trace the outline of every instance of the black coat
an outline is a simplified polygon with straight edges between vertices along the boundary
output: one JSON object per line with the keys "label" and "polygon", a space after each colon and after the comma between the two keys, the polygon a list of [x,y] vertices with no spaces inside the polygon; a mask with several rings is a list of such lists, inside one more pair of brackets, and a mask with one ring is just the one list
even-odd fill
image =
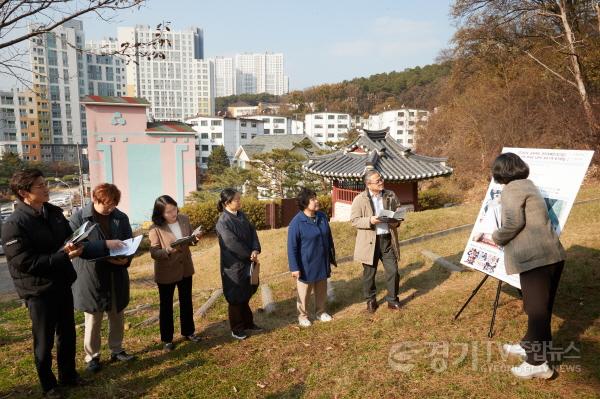
{"label": "black coat", "polygon": [[[77,272],[78,278],[72,287],[75,309],[90,313],[110,310],[112,305],[112,294],[114,285],[116,306],[118,313],[129,304],[129,277],[127,268],[131,261],[131,257],[126,265],[116,265],[104,260],[91,261],[83,258],[94,259],[109,255],[105,242],[105,238],[99,226],[95,227],[84,244],[84,250],[81,257],[74,259],[73,263]],[[127,216],[116,208],[111,212],[110,217],[111,238],[122,240],[132,238],[132,230]],[[73,214],[70,219],[71,228],[75,230],[87,221],[93,222],[93,202]]]}
{"label": "black coat", "polygon": [[72,264],[68,256],[63,250],[66,241],[72,233],[71,229],[60,208],[48,203],[44,203],[44,212],[40,213],[21,201],[17,201],[15,210],[4,223],[2,227],[2,241],[6,256],[10,273],[18,294],[22,300],[48,293],[69,289],[77,277]]}
{"label": "black coat", "polygon": [[216,229],[219,241],[220,249],[220,266],[224,296],[229,303],[234,304],[240,304],[247,303],[256,291],[257,287],[250,284],[250,256],[253,251],[261,251],[260,245],[255,227],[248,220],[244,213],[239,210],[236,216],[225,210],[221,214],[216,224]]}

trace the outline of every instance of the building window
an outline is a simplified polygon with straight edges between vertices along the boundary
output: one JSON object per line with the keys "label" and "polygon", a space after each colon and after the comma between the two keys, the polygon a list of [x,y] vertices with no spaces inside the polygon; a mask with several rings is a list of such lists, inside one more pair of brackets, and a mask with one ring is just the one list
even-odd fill
{"label": "building window", "polygon": [[203,119],[200,123],[200,126],[208,126],[208,121],[204,120]]}
{"label": "building window", "polygon": [[257,123],[256,122],[252,122],[251,125],[251,127],[256,128],[257,127]]}
{"label": "building window", "polygon": [[241,122],[241,126],[244,127],[248,126],[247,125],[247,122]]}
{"label": "building window", "polygon": [[285,123],[285,119],[283,118],[274,118],[273,121],[273,123]]}
{"label": "building window", "polygon": [[328,115],[328,119],[330,120],[335,119],[335,115]]}
{"label": "building window", "polygon": [[211,126],[221,126],[222,122],[221,120],[211,120]]}
{"label": "building window", "polygon": [[266,135],[270,134],[270,129],[264,129],[264,134],[268,134]]}
{"label": "building window", "polygon": [[247,134],[245,133],[241,133],[240,135],[241,139],[247,139]]}
{"label": "building window", "polygon": [[212,133],[212,139],[221,139],[222,137],[222,133]]}
{"label": "building window", "polygon": [[209,139],[209,134],[207,133],[201,133],[201,139]]}
{"label": "building window", "polygon": [[275,129],[273,130],[274,134],[283,134],[285,133],[285,129]]}
{"label": "building window", "polygon": [[331,129],[335,128],[335,125],[333,124],[328,124],[328,128]]}
{"label": "building window", "polygon": [[323,118],[323,116],[321,115],[315,115],[314,118],[315,120],[319,119],[317,120],[322,120]]}
{"label": "building window", "polygon": [[202,151],[209,151],[209,146],[207,145],[202,145],[201,148]]}

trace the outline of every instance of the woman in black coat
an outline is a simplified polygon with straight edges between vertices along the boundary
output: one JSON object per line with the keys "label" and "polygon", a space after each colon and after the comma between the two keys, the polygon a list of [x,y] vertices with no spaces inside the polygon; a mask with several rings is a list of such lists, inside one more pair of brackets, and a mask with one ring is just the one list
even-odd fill
{"label": "woman in black coat", "polygon": [[261,331],[262,329],[254,324],[252,312],[249,306],[250,297],[256,292],[257,287],[251,285],[250,276],[250,267],[252,262],[257,262],[261,249],[256,230],[248,220],[245,214],[241,210],[241,198],[240,193],[233,189],[226,189],[221,192],[218,209],[221,213],[216,225],[220,248],[220,265],[223,289],[224,295],[229,305],[228,309],[230,325],[233,337],[241,340],[247,337],[246,331]]}

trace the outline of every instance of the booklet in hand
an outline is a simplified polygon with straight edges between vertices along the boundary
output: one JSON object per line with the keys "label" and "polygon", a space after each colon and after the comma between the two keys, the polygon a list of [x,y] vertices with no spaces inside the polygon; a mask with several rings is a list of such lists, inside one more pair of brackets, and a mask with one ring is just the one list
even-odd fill
{"label": "booklet in hand", "polygon": [[190,236],[187,236],[177,240],[170,244],[171,247],[174,247],[184,245],[189,245],[195,242],[196,240],[196,235],[200,234],[202,231],[202,226],[198,226],[192,233]]}
{"label": "booklet in hand", "polygon": [[98,224],[94,223],[89,222],[91,221],[86,221],[77,229],[73,233],[66,241],[65,244],[71,243],[76,245],[80,243],[85,240]]}
{"label": "booklet in hand", "polygon": [[91,260],[95,260],[93,261],[109,258],[122,258],[131,256],[135,254],[142,240],[143,236],[144,235],[140,235],[133,238],[128,239],[121,241],[125,244],[122,248],[109,250],[109,255]]}
{"label": "booklet in hand", "polygon": [[390,223],[404,221],[405,211],[401,209],[402,210],[397,210],[396,212],[389,210],[380,210],[377,215],[377,218],[381,221],[385,223]]}

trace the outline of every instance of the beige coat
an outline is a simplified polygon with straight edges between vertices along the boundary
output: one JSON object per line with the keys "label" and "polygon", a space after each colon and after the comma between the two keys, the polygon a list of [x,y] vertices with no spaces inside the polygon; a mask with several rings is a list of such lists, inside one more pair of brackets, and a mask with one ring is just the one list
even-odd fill
{"label": "beige coat", "polygon": [[[355,197],[351,207],[351,223],[357,230],[357,234],[355,243],[354,260],[372,266],[375,252],[376,234],[375,226],[370,223],[371,216],[374,216],[373,206],[366,190]],[[394,192],[389,190],[384,190],[383,199],[384,209],[389,210],[395,210],[401,205]],[[399,249],[397,227],[388,226],[392,237],[392,245],[397,261],[399,258]]]}
{"label": "beige coat", "polygon": [[565,252],[551,224],[545,202],[536,186],[529,179],[520,179],[508,183],[504,188],[501,194],[501,227],[493,233],[493,240],[499,245],[504,246],[504,261],[507,274],[521,273],[539,267],[555,263],[565,259]]}
{"label": "beige coat", "polygon": [[[187,245],[179,246],[179,251],[168,254],[165,248],[169,247],[172,242],[176,241],[176,238],[166,223],[164,226],[159,226],[153,225],[149,231],[150,247],[151,256],[154,260],[155,281],[160,284],[171,284],[179,281],[194,274],[194,268],[190,251]],[[183,237],[191,235],[192,229],[187,215],[179,214],[177,218],[180,226]]]}

